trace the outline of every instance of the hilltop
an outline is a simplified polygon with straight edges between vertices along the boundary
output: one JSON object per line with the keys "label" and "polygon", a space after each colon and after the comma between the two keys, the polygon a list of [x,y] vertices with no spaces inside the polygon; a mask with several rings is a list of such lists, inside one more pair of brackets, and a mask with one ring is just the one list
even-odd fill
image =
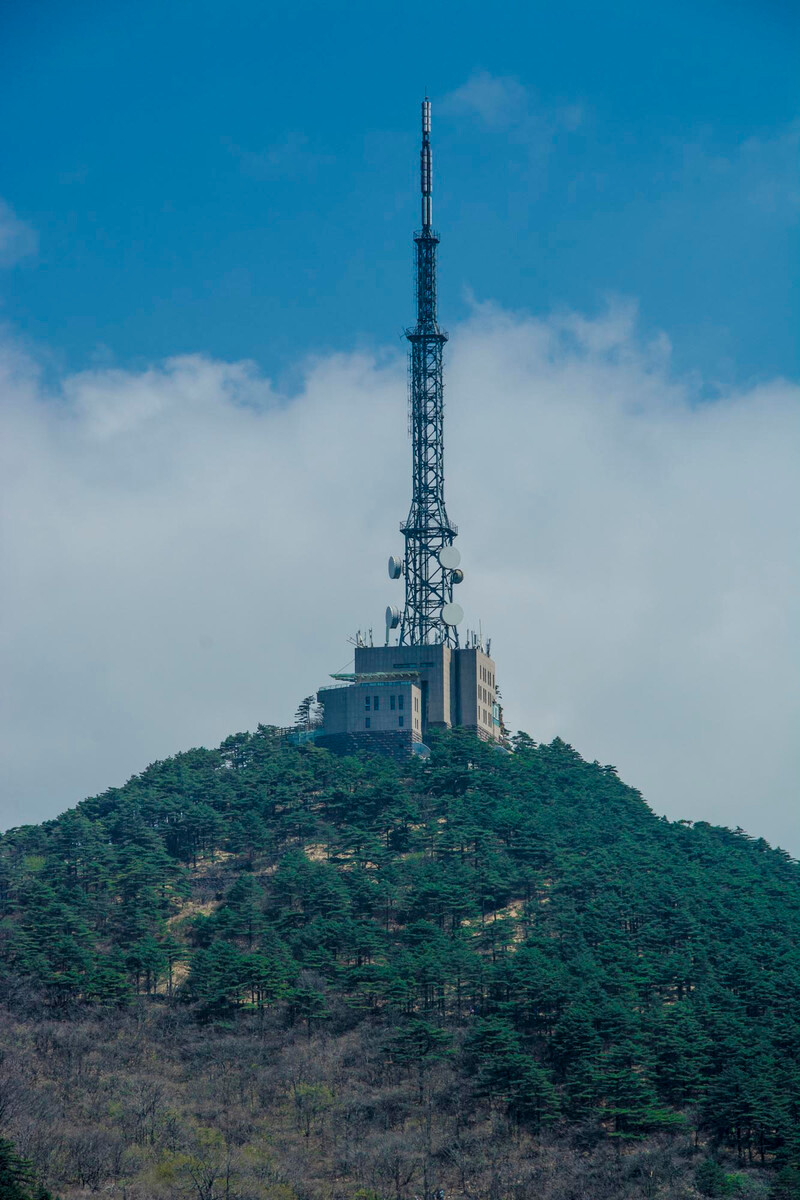
{"label": "hilltop", "polygon": [[451,1194],[525,1197],[750,1195],[800,1197],[800,867],[788,855],[738,831],[658,818],[613,767],[587,762],[561,740],[540,747],[521,734],[508,755],[458,731],[437,738],[429,761],[337,758],[312,746],[290,747],[273,728],[170,758],[47,823],[9,831],[0,841],[0,986],[5,1007],[0,1115],[19,1152],[33,1160],[45,1185],[67,1198],[109,1189],[129,1199],[176,1196],[247,1198],[429,1197],[441,1186]]}

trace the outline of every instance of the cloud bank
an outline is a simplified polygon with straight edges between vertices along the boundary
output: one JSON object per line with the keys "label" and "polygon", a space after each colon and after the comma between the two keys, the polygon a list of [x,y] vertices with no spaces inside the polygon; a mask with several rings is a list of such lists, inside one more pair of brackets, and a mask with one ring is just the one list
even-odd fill
{"label": "cloud bank", "polygon": [[[216,742],[234,730],[290,721],[297,702],[351,658],[347,635],[372,624],[380,637],[383,608],[401,597],[385,573],[385,558],[402,547],[398,527],[409,501],[405,363],[401,356],[337,355],[305,363],[299,393],[283,396],[252,364],[179,357],[142,372],[98,369],[50,383],[8,337],[2,346],[5,613],[2,652],[7,713],[2,747],[5,825],[42,819],[179,749]],[[460,594],[468,622],[491,634],[509,724],[543,741],[560,734],[587,757],[614,763],[660,813],[741,826],[800,854],[796,799],[797,659],[798,530],[797,459],[799,388],[779,379],[700,403],[693,383],[672,379],[667,340],[641,341],[632,307],[618,304],[597,320],[566,312],[541,319],[481,305],[453,332],[447,355],[448,509],[458,525],[466,579]]]}

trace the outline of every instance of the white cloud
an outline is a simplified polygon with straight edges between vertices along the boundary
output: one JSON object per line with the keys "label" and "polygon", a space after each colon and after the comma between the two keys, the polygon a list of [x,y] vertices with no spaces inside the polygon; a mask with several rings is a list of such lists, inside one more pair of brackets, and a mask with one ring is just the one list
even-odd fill
{"label": "white cloud", "polygon": [[11,267],[22,259],[36,253],[38,246],[37,234],[31,226],[18,217],[8,203],[0,198],[0,267]]}
{"label": "white cloud", "polygon": [[[800,152],[800,120],[794,120],[766,137],[751,136],[723,149],[716,144],[713,128],[703,128],[693,141],[675,140],[671,144],[674,165],[670,171],[661,170],[655,182],[661,186],[666,181],[686,197],[699,192],[707,205],[710,196],[716,196],[717,211],[730,210],[740,223],[754,219],[761,225],[767,217],[772,228],[794,225],[800,206],[800,182],[798,178],[798,156]],[[746,238],[748,231],[746,224],[741,226],[740,236]]]}
{"label": "white cloud", "polygon": [[474,72],[466,82],[445,97],[441,104],[441,111],[456,116],[464,114],[477,117],[489,126],[502,127],[523,119],[528,108],[528,94],[526,88],[513,77],[494,76],[484,70]]}
{"label": "white cloud", "polygon": [[798,175],[798,160],[800,156],[800,120],[795,120],[767,137],[750,136],[744,139],[733,149],[724,154],[714,150],[709,144],[710,134],[698,143],[683,148],[692,173],[716,178],[741,203],[749,205],[770,218],[795,219],[800,208],[800,179]]}
{"label": "white cloud", "polygon": [[530,142],[532,147],[539,149],[553,140],[559,131],[574,132],[584,121],[584,110],[582,104],[574,102],[559,106],[547,106],[540,104],[524,85],[512,76],[495,76],[484,70],[478,70],[473,73],[464,84],[445,96],[437,105],[437,112],[445,116],[458,118],[465,117],[476,119],[491,129],[506,131],[515,141]]}
{"label": "white cloud", "polygon": [[[345,636],[372,622],[380,631],[383,609],[399,593],[385,576],[385,557],[401,548],[397,525],[408,507],[409,453],[405,437],[405,363],[398,357],[332,356],[309,363],[299,395],[282,397],[252,365],[183,357],[141,373],[99,369],[65,379],[56,394],[47,391],[32,364],[7,343],[3,350],[6,502],[4,675],[9,711],[5,724],[6,823],[40,819],[182,747],[216,742],[233,730],[290,720],[297,702],[351,657]],[[797,631],[791,608],[798,591],[796,450],[800,388],[779,380],[703,403],[670,376],[666,339],[641,344],[632,307],[619,304],[595,321],[567,311],[542,321],[481,305],[452,336],[447,362],[448,507],[459,528],[466,578],[460,597],[472,625],[480,618],[492,639],[510,724],[545,740],[559,733],[589,757],[614,762],[660,812],[742,826],[800,853],[796,803]]]}

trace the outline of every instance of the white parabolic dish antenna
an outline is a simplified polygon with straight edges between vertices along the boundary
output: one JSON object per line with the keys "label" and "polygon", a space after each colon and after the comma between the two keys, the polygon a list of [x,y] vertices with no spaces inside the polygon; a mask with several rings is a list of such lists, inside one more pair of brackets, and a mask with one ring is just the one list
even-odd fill
{"label": "white parabolic dish antenna", "polygon": [[461,556],[459,550],[451,544],[442,548],[438,555],[439,562],[442,567],[449,570],[453,570],[459,566],[461,560]]}
{"label": "white parabolic dish antenna", "polygon": [[402,615],[399,609],[393,606],[390,606],[386,608],[385,619],[387,629],[395,629],[400,623]]}
{"label": "white parabolic dish antenna", "polygon": [[463,620],[464,614],[462,607],[458,603],[452,602],[445,605],[442,610],[442,618],[445,624],[449,626],[457,626]]}

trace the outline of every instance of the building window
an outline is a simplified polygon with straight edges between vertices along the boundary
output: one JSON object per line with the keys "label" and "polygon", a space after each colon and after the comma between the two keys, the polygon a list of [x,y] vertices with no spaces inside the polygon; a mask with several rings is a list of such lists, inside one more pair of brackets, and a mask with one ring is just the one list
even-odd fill
{"label": "building window", "polygon": [[371,728],[371,718],[366,716],[365,721],[365,728],[368,728],[367,729]]}
{"label": "building window", "polygon": [[370,708],[370,697],[368,694],[365,698],[365,708],[368,712]]}
{"label": "building window", "polygon": [[404,726],[404,717],[405,716],[401,715],[398,718],[398,724],[400,727]]}
{"label": "building window", "polygon": [[373,698],[373,710],[377,712],[379,709],[379,696],[375,695]]}
{"label": "building window", "polygon": [[390,708],[391,710],[395,710],[396,704],[396,698],[393,694],[390,697]]}
{"label": "building window", "polygon": [[405,709],[404,708],[404,697],[405,696],[401,695],[398,698],[398,708],[401,710]]}

